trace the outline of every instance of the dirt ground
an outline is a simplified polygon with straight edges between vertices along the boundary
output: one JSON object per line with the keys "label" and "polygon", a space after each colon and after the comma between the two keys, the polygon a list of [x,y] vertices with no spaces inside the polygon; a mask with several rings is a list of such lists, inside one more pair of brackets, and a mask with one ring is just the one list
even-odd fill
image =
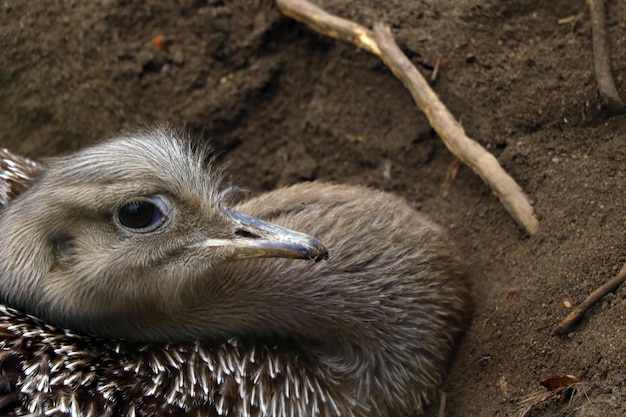
{"label": "dirt ground", "polygon": [[[626,416],[626,286],[597,305],[574,332],[562,339],[551,334],[558,323],[569,311],[563,301],[578,304],[595,288],[616,274],[626,259],[626,116],[613,116],[603,109],[593,74],[590,19],[584,0],[418,0],[316,0],[328,10],[369,26],[382,19],[391,25],[401,47],[426,75],[438,56],[443,60],[435,89],[472,137],[489,149],[529,195],[540,218],[540,231],[530,239],[521,231],[482,181],[469,169],[462,166],[446,198],[442,196],[441,180],[453,158],[435,134],[404,88],[377,58],[344,43],[325,38],[282,16],[271,0],[86,1],[74,0],[32,0],[0,3],[0,146],[37,158],[74,150],[127,128],[168,123],[212,141],[232,168],[233,180],[255,192],[308,179],[364,184],[400,194],[449,229],[473,273],[476,312],[445,386],[447,416],[519,416],[525,398],[546,391],[538,384],[545,375],[574,374],[586,383],[574,398],[553,398],[539,405],[528,416]],[[612,65],[618,89],[626,99],[626,1],[607,0]],[[159,34],[166,40],[161,48],[152,43]]]}

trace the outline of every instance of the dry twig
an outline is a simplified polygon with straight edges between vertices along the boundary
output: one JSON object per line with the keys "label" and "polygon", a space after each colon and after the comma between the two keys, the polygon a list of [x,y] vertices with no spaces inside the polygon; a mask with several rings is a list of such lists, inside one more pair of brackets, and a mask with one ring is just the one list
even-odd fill
{"label": "dry twig", "polygon": [[436,82],[439,71],[441,64],[441,57],[437,57],[433,69],[431,76],[431,80],[433,83]]}
{"label": "dry twig", "polygon": [[438,417],[445,417],[445,413],[447,397],[446,393],[442,391],[440,394],[439,408],[438,411]]}
{"label": "dry twig", "polygon": [[573,329],[582,319],[588,310],[596,304],[607,294],[616,290],[626,279],[626,262],[618,274],[612,279],[604,284],[594,291],[561,322],[554,332],[555,335],[568,335]]}
{"label": "dry twig", "polygon": [[409,90],[418,106],[425,114],[429,120],[431,125],[451,152],[472,169],[489,185],[515,220],[531,235],[537,231],[539,221],[534,217],[532,207],[521,189],[509,175],[502,168],[495,157],[487,151],[479,144],[465,135],[463,128],[454,118],[432,89],[424,78],[397,45],[394,40],[388,26],[378,23],[374,27],[375,37],[381,51],[381,58],[385,63]]}
{"label": "dry twig", "polygon": [[348,41],[365,50],[380,57],[411,93],[418,107],[425,113],[431,125],[451,152],[472,169],[488,184],[510,214],[529,235],[535,234],[538,228],[538,222],[533,213],[532,207],[521,189],[499,164],[496,158],[475,141],[466,136],[462,128],[443,104],[424,78],[396,44],[388,27],[380,23],[375,26],[374,32],[356,23],[332,15],[305,0],[276,0],[278,7],[287,16],[304,23],[319,33],[338,39]]}
{"label": "dry twig", "polygon": [[621,112],[625,109],[624,104],[620,98],[615,86],[611,73],[609,59],[608,37],[606,23],[606,15],[605,11],[604,0],[586,0],[590,11],[592,30],[594,62],[595,75],[597,82],[601,98],[610,110],[616,112]]}
{"label": "dry twig", "polygon": [[333,15],[305,0],[276,0],[277,5],[284,15],[305,24],[317,32],[336,39],[347,41],[375,55],[379,56],[380,52],[373,35],[372,31],[354,22]]}
{"label": "dry twig", "polygon": [[441,195],[443,198],[447,198],[451,189],[452,183],[456,176],[461,165],[461,161],[457,158],[454,158],[448,165],[448,167],[444,175],[444,177],[441,183]]}

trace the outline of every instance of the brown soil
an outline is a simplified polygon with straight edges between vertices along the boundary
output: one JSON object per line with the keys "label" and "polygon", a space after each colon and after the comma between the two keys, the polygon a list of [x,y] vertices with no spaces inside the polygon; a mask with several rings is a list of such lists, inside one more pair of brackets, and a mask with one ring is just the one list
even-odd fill
{"label": "brown soil", "polygon": [[[445,386],[447,416],[517,416],[522,406],[520,400],[544,389],[538,384],[544,375],[575,374],[587,383],[585,396],[549,400],[532,412],[532,416],[626,416],[626,286],[604,299],[568,338],[553,337],[551,332],[568,311],[563,302],[578,303],[595,288],[616,274],[626,259],[626,116],[611,116],[602,108],[593,74],[590,19],[584,1],[406,0],[327,0],[318,2],[330,11],[370,26],[380,18],[391,24],[400,45],[415,63],[433,64],[438,56],[443,62],[435,89],[471,135],[491,151],[531,197],[541,222],[538,235],[526,238],[478,176],[462,166],[446,198],[442,196],[441,180],[453,159],[413,103],[410,95],[378,59],[350,45],[327,39],[282,16],[271,0],[203,0],[155,1],[105,0],[99,1],[2,1],[0,32],[0,144],[35,158],[70,151],[129,127],[169,123],[211,140],[232,167],[234,180],[256,192],[309,178],[368,185],[399,193],[448,228],[473,271],[476,312]],[[619,92],[626,98],[626,2],[608,1],[612,66]],[[163,34],[167,47],[157,49],[152,40]],[[577,18],[565,24],[558,21],[571,15]]]}

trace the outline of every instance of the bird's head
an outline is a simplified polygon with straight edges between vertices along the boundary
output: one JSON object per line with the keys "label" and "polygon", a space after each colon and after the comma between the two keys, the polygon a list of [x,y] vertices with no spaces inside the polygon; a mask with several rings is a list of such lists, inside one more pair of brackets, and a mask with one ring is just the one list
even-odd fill
{"label": "bird's head", "polygon": [[191,142],[166,129],[131,135],[106,142],[73,155],[53,160],[32,186],[0,211],[0,299],[7,304],[60,326],[104,337],[116,337],[139,340],[171,340],[177,333],[182,339],[203,337],[202,324],[171,318],[178,312],[202,303],[207,294],[191,294],[198,280],[215,280],[214,285],[202,286],[217,291],[230,285],[219,273],[226,265],[243,259],[273,257],[320,260],[328,255],[324,246],[313,237],[277,226],[229,209],[229,188],[222,185],[223,173],[213,166],[206,151],[194,149]]}

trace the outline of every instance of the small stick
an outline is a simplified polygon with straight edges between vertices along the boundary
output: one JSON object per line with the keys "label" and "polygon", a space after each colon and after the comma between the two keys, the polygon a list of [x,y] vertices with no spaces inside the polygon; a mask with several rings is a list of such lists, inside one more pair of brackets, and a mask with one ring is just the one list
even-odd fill
{"label": "small stick", "polygon": [[442,391],[440,394],[439,408],[438,411],[438,417],[445,417],[446,403],[447,397],[446,393]]}
{"label": "small stick", "polygon": [[588,0],[586,1],[590,11],[592,30],[595,75],[601,98],[610,110],[614,112],[619,112],[624,111],[624,104],[620,98],[618,93],[611,73],[609,59],[608,37],[606,23],[606,17],[604,0]]}
{"label": "small stick", "polygon": [[381,54],[373,35],[372,31],[354,22],[332,15],[321,8],[305,0],[276,0],[277,5],[284,15],[305,24],[317,32],[336,39],[347,41],[355,45],[359,48],[378,56]]}
{"label": "small stick", "polygon": [[588,310],[596,304],[608,293],[616,291],[619,286],[626,280],[626,262],[619,273],[612,279],[604,284],[594,291],[561,322],[554,332],[554,334],[560,336],[569,334],[582,319]]}
{"label": "small stick", "polygon": [[454,158],[449,164],[447,169],[444,175],[444,177],[441,183],[441,189],[442,187],[441,195],[443,198],[447,198],[451,189],[452,183],[456,176],[461,165],[461,161],[457,158]]}
{"label": "small stick", "polygon": [[330,14],[305,0],[275,0],[283,14],[307,25],[316,31],[324,35],[349,42],[381,58],[384,62],[412,93],[414,100],[427,117],[431,125],[452,153],[477,173],[488,184],[510,214],[530,236],[538,231],[538,221],[534,215],[532,207],[521,189],[499,164],[497,159],[476,142],[466,136],[463,130],[412,63],[397,46],[388,27],[378,24],[374,32],[358,24]]}
{"label": "small stick", "polygon": [[435,63],[432,74],[431,75],[431,80],[433,83],[436,82],[440,67],[441,63],[441,57],[437,57]]}

